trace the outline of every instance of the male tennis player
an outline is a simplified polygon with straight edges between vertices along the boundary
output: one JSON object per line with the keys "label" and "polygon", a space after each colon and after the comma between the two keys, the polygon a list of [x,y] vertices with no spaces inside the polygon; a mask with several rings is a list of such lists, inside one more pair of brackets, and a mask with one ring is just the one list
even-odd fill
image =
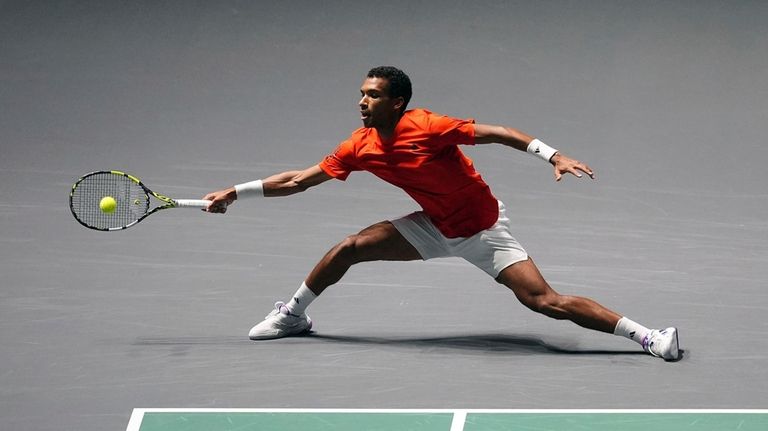
{"label": "male tennis player", "polygon": [[377,67],[369,71],[361,87],[360,112],[363,125],[318,164],[300,171],[289,171],[208,194],[205,198],[213,201],[207,211],[223,214],[237,198],[285,196],[301,192],[334,178],[344,181],[352,171],[365,170],[402,189],[420,205],[422,210],[393,220],[379,222],[345,239],[331,249],[317,264],[288,303],[279,302],[267,317],[251,329],[249,335],[252,340],[280,338],[310,331],[311,321],[305,312],[308,305],[329,286],[339,281],[348,269],[356,263],[376,260],[404,261],[453,256],[462,257],[514,292],[517,298],[530,309],[556,319],[566,319],[586,328],[620,335],[638,342],[647,353],[668,360],[680,359],[677,329],[651,330],[602,306],[589,298],[560,295],[548,285],[527,253],[512,235],[504,204],[495,197],[458,145],[498,143],[529,153],[552,164],[557,182],[567,173],[580,178],[585,174],[594,179],[594,172],[589,166],[566,156],[537,139],[514,128],[483,124],[436,114],[423,109],[405,110],[412,95],[410,78],[395,67]]}

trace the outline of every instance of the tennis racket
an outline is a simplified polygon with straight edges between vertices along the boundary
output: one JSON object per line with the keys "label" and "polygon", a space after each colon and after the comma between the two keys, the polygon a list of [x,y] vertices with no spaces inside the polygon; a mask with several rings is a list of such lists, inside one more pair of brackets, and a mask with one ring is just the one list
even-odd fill
{"label": "tennis racket", "polygon": [[[103,231],[111,231],[127,229],[141,221],[150,215],[159,211],[171,208],[206,208],[212,201],[192,199],[174,199],[164,196],[152,191],[137,178],[121,171],[96,171],[88,174],[80,178],[72,187],[69,199],[70,207],[72,214],[79,223],[88,228]],[[160,205],[150,209],[150,196],[162,201]],[[106,205],[102,205],[102,200],[110,197],[115,200]]]}

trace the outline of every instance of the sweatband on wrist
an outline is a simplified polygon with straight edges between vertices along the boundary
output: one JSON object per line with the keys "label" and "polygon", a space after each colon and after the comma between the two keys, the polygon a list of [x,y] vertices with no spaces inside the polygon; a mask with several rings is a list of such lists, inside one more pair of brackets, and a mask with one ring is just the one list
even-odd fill
{"label": "sweatband on wrist", "polygon": [[548,162],[558,151],[555,149],[547,145],[538,139],[532,140],[527,147],[527,152]]}
{"label": "sweatband on wrist", "polygon": [[234,187],[238,198],[249,197],[265,197],[264,192],[262,179],[253,181],[235,185]]}

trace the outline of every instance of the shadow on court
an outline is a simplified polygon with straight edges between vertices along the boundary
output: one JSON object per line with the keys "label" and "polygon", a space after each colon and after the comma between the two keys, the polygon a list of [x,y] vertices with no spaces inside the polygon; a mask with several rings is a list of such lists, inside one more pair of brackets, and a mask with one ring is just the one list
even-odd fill
{"label": "shadow on court", "polygon": [[[130,344],[137,346],[188,346],[192,345],[209,346],[242,346],[272,343],[300,342],[305,343],[328,343],[354,345],[387,347],[407,349],[431,350],[436,349],[451,351],[518,355],[533,354],[578,355],[647,355],[639,349],[582,349],[568,346],[567,340],[556,343],[544,341],[540,338],[528,336],[501,334],[472,334],[432,337],[397,337],[328,335],[311,333],[280,340],[252,341],[243,336],[159,337],[140,337]],[[681,349],[681,358],[677,362],[685,358],[688,352]]]}
{"label": "shadow on court", "polygon": [[351,344],[389,346],[407,348],[428,349],[432,348],[461,351],[470,351],[507,354],[531,354],[536,353],[559,354],[608,355],[645,355],[645,353],[637,349],[630,350],[582,349],[556,345],[535,337],[514,335],[496,334],[475,334],[433,337],[419,337],[407,338],[327,335],[309,334],[308,338],[325,342],[330,342]]}
{"label": "shadow on court", "polygon": [[245,345],[253,342],[246,337],[238,336],[201,336],[199,337],[190,336],[186,337],[138,337],[130,345],[139,346],[167,345],[171,346],[178,345],[210,345],[214,346],[235,345]]}

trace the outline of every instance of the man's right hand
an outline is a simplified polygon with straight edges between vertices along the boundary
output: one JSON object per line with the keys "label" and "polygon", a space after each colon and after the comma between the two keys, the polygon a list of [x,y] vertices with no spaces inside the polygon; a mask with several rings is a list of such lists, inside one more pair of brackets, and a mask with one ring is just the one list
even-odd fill
{"label": "man's right hand", "polygon": [[212,202],[205,211],[212,213],[224,213],[227,211],[227,207],[237,199],[237,194],[234,187],[229,188],[207,194],[203,199],[212,201]]}

